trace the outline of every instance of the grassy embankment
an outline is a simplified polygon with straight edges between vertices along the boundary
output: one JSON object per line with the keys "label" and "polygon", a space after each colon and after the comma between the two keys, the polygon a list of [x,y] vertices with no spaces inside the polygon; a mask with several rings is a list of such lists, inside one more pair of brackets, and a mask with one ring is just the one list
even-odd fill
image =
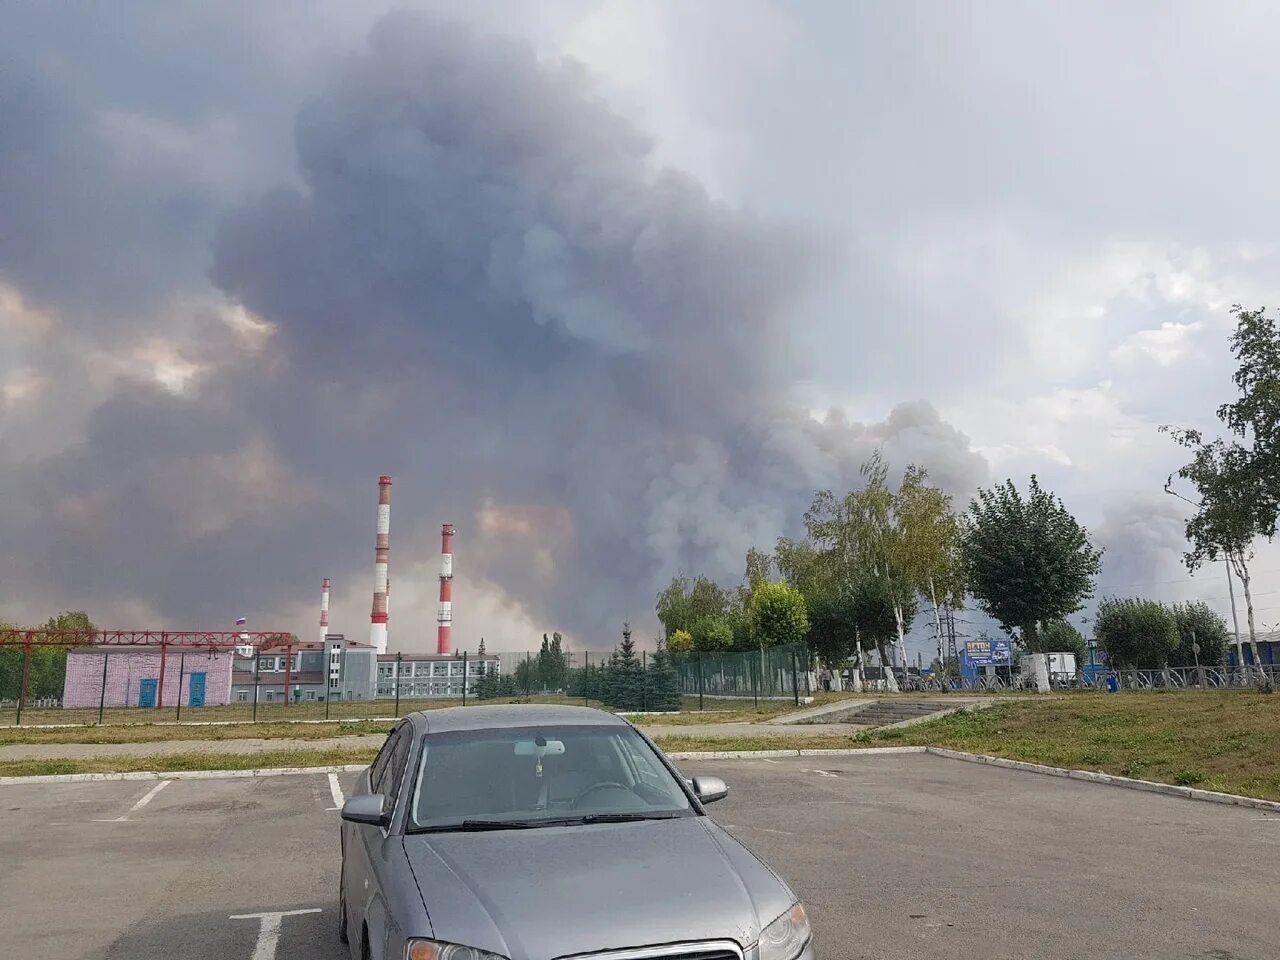
{"label": "grassy embankment", "polygon": [[850,738],[817,737],[800,740],[758,737],[732,739],[667,737],[661,743],[667,751],[697,750],[862,747],[889,745],[931,745],[1074,769],[1083,769],[1271,799],[1280,800],[1280,700],[1279,696],[1238,692],[1159,692],[1126,694],[1066,694],[1001,703],[987,710],[959,713],[907,728],[865,732]]}

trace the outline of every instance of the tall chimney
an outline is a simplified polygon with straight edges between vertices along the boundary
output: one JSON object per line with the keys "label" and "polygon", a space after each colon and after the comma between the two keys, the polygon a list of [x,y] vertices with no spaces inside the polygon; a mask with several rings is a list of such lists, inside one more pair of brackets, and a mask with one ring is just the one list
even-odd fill
{"label": "tall chimney", "polygon": [[451,653],[452,589],[452,540],[455,527],[451,524],[442,524],[442,559],[440,579],[438,622],[438,654],[447,654]]}
{"label": "tall chimney", "polygon": [[329,630],[330,578],[323,578],[322,587],[319,623],[319,641],[323,645]]}
{"label": "tall chimney", "polygon": [[387,651],[388,631],[388,610],[387,603],[389,552],[389,522],[392,478],[383,474],[378,481],[379,488],[375,550],[375,578],[371,619],[370,642],[378,655]]}

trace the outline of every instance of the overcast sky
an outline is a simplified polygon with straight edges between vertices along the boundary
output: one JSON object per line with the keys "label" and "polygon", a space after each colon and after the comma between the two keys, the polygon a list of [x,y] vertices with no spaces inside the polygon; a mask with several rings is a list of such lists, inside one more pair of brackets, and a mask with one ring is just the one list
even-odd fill
{"label": "overcast sky", "polygon": [[[1221,569],[1190,578],[1181,564],[1182,512],[1160,487],[1181,459],[1159,424],[1213,426],[1212,409],[1230,397],[1229,306],[1278,303],[1280,247],[1273,241],[1280,91],[1269,78],[1275,6],[1160,3],[984,4],[609,0],[523,2],[121,2],[8,5],[0,30],[0,617],[19,622],[84,607],[101,626],[223,628],[242,614],[255,626],[313,635],[321,577],[334,578],[333,627],[362,639],[369,607],[377,475],[393,474],[390,645],[409,651],[433,646],[439,523],[456,523],[455,644],[518,649],[559,628],[579,647],[608,647],[624,617],[653,635],[652,596],[680,568],[736,583],[745,549],[793,532],[815,487],[850,488],[862,459],[880,447],[896,470],[917,461],[963,505],[977,485],[1037,472],[1106,547],[1100,592],[1226,602]],[[1266,547],[1257,562],[1259,621],[1280,621],[1280,555]]]}

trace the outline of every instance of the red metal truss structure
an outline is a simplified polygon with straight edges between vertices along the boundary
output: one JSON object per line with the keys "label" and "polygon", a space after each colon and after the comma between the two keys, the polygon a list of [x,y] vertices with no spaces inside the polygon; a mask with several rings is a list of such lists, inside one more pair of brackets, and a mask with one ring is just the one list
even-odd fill
{"label": "red metal truss structure", "polygon": [[19,645],[24,649],[23,666],[19,702],[19,717],[26,704],[29,682],[31,648],[39,646],[71,647],[76,646],[130,647],[148,646],[160,648],[161,657],[156,704],[156,709],[162,709],[166,657],[169,646],[212,650],[232,649],[238,646],[252,646],[257,651],[284,647],[287,651],[285,686],[285,705],[289,705],[288,690],[290,683],[289,668],[292,662],[292,648],[298,641],[292,633],[275,631],[105,630],[52,630],[41,628],[0,629],[0,648]]}

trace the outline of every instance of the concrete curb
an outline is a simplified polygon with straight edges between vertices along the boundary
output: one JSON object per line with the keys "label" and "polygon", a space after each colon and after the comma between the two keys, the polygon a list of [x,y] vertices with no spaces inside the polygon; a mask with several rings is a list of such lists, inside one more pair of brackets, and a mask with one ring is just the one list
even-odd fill
{"label": "concrete curb", "polygon": [[0,785],[91,782],[219,779],[241,779],[299,775],[355,772],[366,769],[367,764],[351,764],[308,767],[268,768],[236,770],[190,770],[166,772],[158,771],[143,771],[112,773],[84,773],[76,774],[0,777]]}
{"label": "concrete curb", "polygon": [[1207,802],[1280,812],[1280,802],[1137,779],[1085,770],[1062,768],[930,746],[925,749],[930,754],[946,758],[1038,774],[1083,781]]}
{"label": "concrete curb", "polygon": [[842,756],[921,754],[927,752],[928,748],[923,746],[892,746],[873,748],[790,749],[746,751],[668,752],[666,756],[675,761],[685,760],[758,759],[793,758],[815,756]]}

